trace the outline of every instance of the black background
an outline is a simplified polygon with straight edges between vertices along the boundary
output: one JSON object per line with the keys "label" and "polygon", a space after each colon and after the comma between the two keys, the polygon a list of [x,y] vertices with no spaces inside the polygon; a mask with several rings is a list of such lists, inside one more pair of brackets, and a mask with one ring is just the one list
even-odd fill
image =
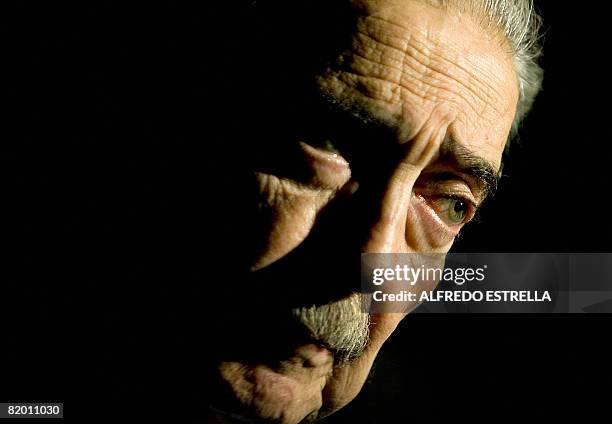
{"label": "black background", "polygon": [[[178,327],[182,299],[175,287],[158,283],[168,275],[188,283],[202,280],[202,271],[183,271],[180,266],[206,253],[206,246],[193,234],[206,234],[206,220],[190,225],[202,210],[216,208],[211,198],[215,183],[202,180],[201,164],[206,162],[207,109],[226,106],[211,101],[223,86],[200,77],[216,65],[206,54],[210,46],[229,29],[206,5],[180,7],[172,1],[139,7],[116,2],[88,2],[65,4],[15,2],[1,14],[3,85],[4,118],[0,155],[3,218],[0,235],[4,248],[0,286],[2,373],[0,380],[0,399],[8,401],[64,401],[72,416],[102,408],[111,416],[114,404],[132,398],[142,402],[182,402],[192,409],[205,402],[205,389],[183,391],[178,388],[152,395],[145,389],[152,383],[180,384],[172,375],[184,372],[203,378],[196,369],[183,369],[195,358],[178,354],[189,330]],[[410,315],[383,349],[369,381],[357,400],[327,422],[408,422],[412,420],[445,421],[452,419],[541,420],[564,416],[569,409],[586,415],[602,410],[603,393],[596,386],[610,384],[610,316],[514,316]],[[538,1],[545,23],[544,88],[521,132],[521,144],[512,146],[497,197],[484,213],[482,222],[468,228],[454,250],[537,252],[610,252],[609,190],[608,41],[606,17],[562,3]],[[168,261],[167,245],[176,246]]]}

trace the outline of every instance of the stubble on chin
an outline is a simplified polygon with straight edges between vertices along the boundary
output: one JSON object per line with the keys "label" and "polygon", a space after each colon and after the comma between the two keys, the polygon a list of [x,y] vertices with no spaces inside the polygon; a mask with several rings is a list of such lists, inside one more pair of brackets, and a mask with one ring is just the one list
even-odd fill
{"label": "stubble on chin", "polygon": [[325,347],[334,354],[334,365],[339,366],[344,365],[361,356],[368,342],[370,319],[369,314],[363,311],[362,294],[354,293],[348,297],[327,304],[302,307],[293,309],[293,314],[308,330],[312,339]]}

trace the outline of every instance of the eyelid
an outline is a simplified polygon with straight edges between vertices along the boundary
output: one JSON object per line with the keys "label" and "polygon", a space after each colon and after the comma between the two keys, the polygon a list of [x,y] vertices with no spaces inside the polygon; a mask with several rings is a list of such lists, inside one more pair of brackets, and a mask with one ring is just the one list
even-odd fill
{"label": "eyelid", "polygon": [[[431,198],[427,198],[416,193],[413,197],[413,202],[415,214],[422,223],[425,230],[434,240],[439,240],[435,243],[442,245],[449,243],[457,236],[464,224],[450,225],[444,220],[442,218],[436,208],[432,203]],[[437,196],[438,199],[443,197]]]}
{"label": "eyelid", "polygon": [[474,210],[478,209],[481,203],[478,202],[474,197],[471,190],[465,181],[461,180],[454,180],[467,187],[465,190],[456,188],[456,184],[450,181],[446,182],[429,182],[420,186],[415,186],[414,191],[422,196],[427,197],[449,198],[467,202]]}
{"label": "eyelid", "polygon": [[[481,206],[487,196],[482,191],[474,188],[478,186],[472,178],[463,174],[445,170],[440,172],[433,171],[422,174],[420,184],[416,184],[429,192],[433,191],[444,192],[464,196],[466,201],[470,202],[475,208]],[[465,186],[465,190],[456,190],[457,185]]]}
{"label": "eyelid", "polygon": [[447,194],[445,195],[443,194],[437,197],[442,198],[451,199],[463,201],[470,205],[471,210],[473,215],[475,212],[478,208],[478,204],[476,203],[471,199],[462,195],[452,194]]}
{"label": "eyelid", "polygon": [[[462,229],[466,225],[472,222],[480,220],[479,219],[478,211],[479,212],[478,206],[468,195],[446,192],[429,192],[425,193],[421,191],[413,194],[422,199],[425,204],[438,216],[441,222],[450,228],[454,228],[457,233],[459,228]],[[446,199],[459,200],[465,202],[468,206],[467,214],[462,222],[450,224],[444,218],[440,216],[440,211],[437,202],[441,199]]]}

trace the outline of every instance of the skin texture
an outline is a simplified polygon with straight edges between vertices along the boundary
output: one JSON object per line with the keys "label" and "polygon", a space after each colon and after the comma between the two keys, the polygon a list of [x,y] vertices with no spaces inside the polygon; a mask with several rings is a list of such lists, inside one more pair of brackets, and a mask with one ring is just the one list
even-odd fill
{"label": "skin texture", "polygon": [[[446,194],[459,194],[479,203],[484,195],[469,175],[463,175],[440,149],[445,144],[469,151],[498,170],[514,115],[518,96],[512,60],[503,43],[495,36],[484,32],[468,17],[413,1],[372,0],[355,3],[358,19],[350,49],[339,54],[336,63],[315,78],[320,91],[346,107],[359,107],[392,130],[399,153],[380,190],[375,193],[377,216],[364,231],[361,252],[448,252],[462,224],[448,223],[439,217],[445,213],[436,202]],[[218,372],[240,406],[240,414],[285,423],[295,423],[328,415],[344,406],[358,394],[381,347],[406,314],[405,313],[372,315],[369,341],[362,355],[347,365],[337,366],[332,353],[313,342],[295,346],[292,353],[274,365],[250,364],[229,360],[218,363]],[[253,263],[252,272],[264,270],[294,250],[309,237],[320,213],[329,205],[360,191],[348,168],[342,168],[327,180],[314,174],[301,181],[264,173],[256,174],[263,207],[272,212],[274,220],[263,250]],[[455,176],[433,186],[429,182],[449,173]],[[407,310],[416,305],[405,305]]]}

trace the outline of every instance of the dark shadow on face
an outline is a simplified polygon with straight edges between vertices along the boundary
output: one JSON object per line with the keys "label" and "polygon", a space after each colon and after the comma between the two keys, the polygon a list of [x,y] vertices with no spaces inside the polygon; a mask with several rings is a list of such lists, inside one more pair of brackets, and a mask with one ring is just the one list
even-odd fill
{"label": "dark shadow on face", "polygon": [[[44,361],[58,378],[47,384],[51,387],[64,378],[63,369],[75,370],[65,389],[82,398],[85,410],[102,397],[123,400],[126,412],[136,410],[127,400],[148,404],[183,404],[190,398],[193,410],[207,400],[206,386],[214,379],[209,364],[239,356],[250,362],[272,362],[309,337],[291,317],[291,307],[329,302],[355,290],[357,264],[362,224],[374,212],[366,194],[335,202],[321,214],[308,240],[268,269],[249,275],[249,265],[271,223],[259,214],[252,170],[265,166],[279,174],[293,175],[296,169],[286,152],[295,148],[294,139],[331,127],[313,111],[312,76],[346,46],[353,22],[348,3],[328,1],[275,3],[205,5],[193,17],[190,8],[118,6],[85,3],[54,21],[46,8],[34,16],[24,9],[24,48],[16,63],[24,65],[16,92],[15,110],[28,112],[16,127],[24,146],[7,172],[9,185],[16,182],[11,194],[16,241],[29,245],[23,262],[14,262],[17,278],[7,283],[18,296],[4,298],[29,300],[40,291],[40,311],[23,319],[22,328],[62,329],[58,339],[48,341],[57,351]],[[23,363],[40,361],[40,347],[25,343]],[[18,392],[30,393],[29,381],[16,373],[9,380]],[[25,316],[32,306],[17,301],[13,317]],[[171,37],[159,23],[171,21]],[[73,393],[86,386],[95,393]],[[72,19],[82,14],[92,20]],[[32,382],[41,380],[31,372]]]}

